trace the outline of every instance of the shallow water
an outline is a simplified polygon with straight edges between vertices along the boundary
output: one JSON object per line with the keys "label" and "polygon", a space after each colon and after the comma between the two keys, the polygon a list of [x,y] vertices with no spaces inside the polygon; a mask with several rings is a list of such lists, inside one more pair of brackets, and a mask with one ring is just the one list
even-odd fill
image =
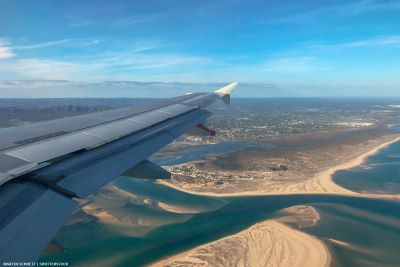
{"label": "shallow water", "polygon": [[397,142],[383,149],[378,153],[370,157],[360,166],[351,169],[338,171],[333,176],[334,182],[353,191],[367,193],[392,194],[400,194],[400,142]]}

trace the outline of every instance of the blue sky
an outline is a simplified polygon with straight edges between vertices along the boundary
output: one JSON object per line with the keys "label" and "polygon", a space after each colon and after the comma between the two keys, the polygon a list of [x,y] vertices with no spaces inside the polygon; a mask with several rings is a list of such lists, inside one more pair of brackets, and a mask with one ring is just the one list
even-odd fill
{"label": "blue sky", "polygon": [[[132,81],[168,83],[180,81],[183,88],[187,84],[205,83],[210,85],[233,81],[238,81],[248,85],[251,91],[238,95],[268,96],[400,96],[400,1],[369,0],[323,1],[252,0],[190,1],[186,0],[152,1],[128,1],[0,0],[0,81],[0,93],[5,97],[21,96],[28,97],[35,95],[33,87],[25,87],[27,82],[10,85],[9,80],[66,80],[89,85],[103,81]],[[78,88],[71,87],[49,93],[43,92],[40,96],[146,96],[156,94],[140,90],[126,90],[117,84],[110,92],[104,87],[97,87],[83,93]],[[174,96],[173,90],[157,90],[157,96]],[[62,82],[58,87],[66,86]]]}

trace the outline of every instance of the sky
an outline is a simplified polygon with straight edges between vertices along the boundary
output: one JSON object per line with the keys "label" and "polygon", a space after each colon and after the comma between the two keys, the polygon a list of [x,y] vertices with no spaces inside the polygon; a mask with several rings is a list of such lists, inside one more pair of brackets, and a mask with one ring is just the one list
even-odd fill
{"label": "sky", "polygon": [[297,1],[291,0],[204,0],[200,1],[178,0],[159,1],[145,0],[84,1],[48,0],[0,0],[0,97],[168,97],[190,90],[213,88],[234,81],[241,82],[243,90],[238,90],[237,95],[243,97],[400,97],[400,0],[318,0]]}

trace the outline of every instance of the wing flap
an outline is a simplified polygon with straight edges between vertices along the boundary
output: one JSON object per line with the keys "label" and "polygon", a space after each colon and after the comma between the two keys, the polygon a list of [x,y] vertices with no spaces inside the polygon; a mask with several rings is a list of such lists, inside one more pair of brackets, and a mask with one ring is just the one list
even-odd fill
{"label": "wing flap", "polygon": [[186,133],[189,135],[196,136],[201,136],[199,137],[206,136],[215,136],[216,134],[215,130],[211,129],[206,126],[202,124],[197,124],[196,126]]}
{"label": "wing flap", "polygon": [[145,160],[136,165],[123,173],[122,176],[130,177],[134,178],[151,179],[170,179],[171,175],[171,173],[159,166],[148,160]]}

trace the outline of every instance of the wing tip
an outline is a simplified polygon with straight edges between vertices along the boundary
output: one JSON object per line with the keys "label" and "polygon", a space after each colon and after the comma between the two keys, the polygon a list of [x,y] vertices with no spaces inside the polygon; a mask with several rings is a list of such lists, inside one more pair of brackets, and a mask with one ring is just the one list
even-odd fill
{"label": "wing tip", "polygon": [[214,92],[222,99],[225,104],[229,105],[230,103],[230,95],[231,91],[237,87],[239,83],[240,82],[234,82],[230,84],[215,91]]}
{"label": "wing tip", "polygon": [[222,97],[227,94],[230,94],[232,90],[236,88],[238,86],[239,82],[234,82],[230,84],[215,91],[215,93],[216,93]]}

